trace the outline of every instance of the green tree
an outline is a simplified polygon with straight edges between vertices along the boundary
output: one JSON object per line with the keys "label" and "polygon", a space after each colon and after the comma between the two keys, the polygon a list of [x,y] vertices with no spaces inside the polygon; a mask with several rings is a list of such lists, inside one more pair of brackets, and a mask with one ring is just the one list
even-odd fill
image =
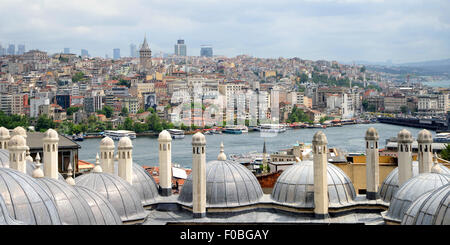
{"label": "green tree", "polygon": [[400,107],[401,112],[404,114],[408,113],[409,109],[407,106],[404,105]]}
{"label": "green tree", "polygon": [[67,108],[66,112],[68,116],[70,116],[74,113],[80,110],[80,107],[71,107]]}
{"label": "green tree", "polygon": [[109,106],[104,106],[103,111],[104,109],[104,113],[107,118],[111,118],[111,117],[113,113],[113,108]]}
{"label": "green tree", "polygon": [[126,130],[132,130],[134,129],[133,120],[131,118],[127,117],[124,122],[123,127]]}
{"label": "green tree", "polygon": [[442,150],[440,154],[441,156],[441,158],[446,159],[444,160],[450,161],[450,144],[446,144],[444,149]]}
{"label": "green tree", "polygon": [[86,75],[82,72],[79,72],[75,73],[72,77],[72,82],[76,83],[84,79],[84,75]]}
{"label": "green tree", "polygon": [[123,116],[128,116],[129,112],[127,107],[122,107],[122,109],[120,115]]}
{"label": "green tree", "polygon": [[51,118],[50,118],[45,114],[44,114],[40,116],[39,117],[36,123],[36,127],[35,127],[37,131],[43,132],[50,128],[55,128],[56,125],[55,124]]}

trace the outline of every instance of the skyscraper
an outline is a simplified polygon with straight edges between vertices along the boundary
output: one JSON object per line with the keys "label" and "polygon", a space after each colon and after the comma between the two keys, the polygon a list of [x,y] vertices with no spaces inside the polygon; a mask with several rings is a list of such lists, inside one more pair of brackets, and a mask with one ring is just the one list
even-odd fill
{"label": "skyscraper", "polygon": [[115,48],[114,50],[113,48],[113,59],[120,59],[121,58],[120,53],[120,49],[119,48]]}
{"label": "skyscraper", "polygon": [[135,44],[130,44],[130,57],[134,58],[137,57],[136,46]]}
{"label": "skyscraper", "polygon": [[64,48],[64,54],[69,54],[70,52],[70,48]]}
{"label": "skyscraper", "polygon": [[175,46],[175,55],[178,56],[186,56],[187,54],[186,46],[184,42],[185,41],[181,39],[179,40],[178,40],[176,45]]}
{"label": "skyscraper", "polygon": [[25,45],[21,44],[20,45],[19,43],[18,48],[17,54],[19,55],[23,55],[25,52]]}
{"label": "skyscraper", "polygon": [[5,55],[6,51],[5,48],[4,49],[0,43],[0,56],[1,56]]}
{"label": "skyscraper", "polygon": [[89,54],[87,50],[85,49],[81,49],[81,57],[86,58],[84,57],[89,57]]}
{"label": "skyscraper", "polygon": [[205,57],[212,57],[213,55],[213,49],[211,45],[201,45],[200,56]]}
{"label": "skyscraper", "polygon": [[15,46],[14,44],[10,44],[7,50],[7,54],[10,55],[15,55]]}

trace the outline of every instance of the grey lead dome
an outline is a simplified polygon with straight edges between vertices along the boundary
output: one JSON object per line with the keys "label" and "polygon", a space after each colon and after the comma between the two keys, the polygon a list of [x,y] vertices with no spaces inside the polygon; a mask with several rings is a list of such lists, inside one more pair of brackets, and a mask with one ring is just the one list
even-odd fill
{"label": "grey lead dome", "polygon": [[5,168],[0,168],[0,193],[2,196],[8,209],[9,213],[13,218],[26,224],[35,225],[60,225],[61,223],[56,205],[52,199],[45,190],[35,179],[28,175],[22,173],[13,169]]}
{"label": "grey lead dome", "polygon": [[5,203],[1,195],[0,196],[0,225],[20,225],[25,223],[16,220],[11,217],[9,213]]}
{"label": "grey lead dome", "polygon": [[[255,176],[246,168],[235,161],[227,160],[223,161],[218,160],[214,161],[211,161],[206,164],[206,207],[210,208],[213,207],[236,207],[249,205],[257,203],[263,195],[263,192]],[[190,174],[182,187],[178,200],[187,205],[192,205],[192,174]]]}
{"label": "grey lead dome", "polygon": [[[271,197],[277,202],[282,204],[293,205],[297,207],[308,208],[314,208],[314,165],[313,161],[307,160],[295,164],[286,169],[279,177],[275,184]],[[329,206],[331,207],[351,204],[356,196],[354,187],[351,181],[342,170],[332,164],[327,163],[328,188]]]}
{"label": "grey lead dome", "polygon": [[145,212],[142,206],[141,200],[138,193],[134,189],[128,182],[117,176],[108,173],[98,172],[92,172],[94,173],[84,174],[75,178],[76,184],[97,192],[105,197],[113,206],[121,218],[122,222],[129,222],[138,221],[144,219],[146,216]]}
{"label": "grey lead dome", "polygon": [[450,225],[450,211],[449,207],[450,203],[450,184],[447,184],[435,190],[427,192],[414,201],[408,209],[405,214],[402,221],[402,225]]}

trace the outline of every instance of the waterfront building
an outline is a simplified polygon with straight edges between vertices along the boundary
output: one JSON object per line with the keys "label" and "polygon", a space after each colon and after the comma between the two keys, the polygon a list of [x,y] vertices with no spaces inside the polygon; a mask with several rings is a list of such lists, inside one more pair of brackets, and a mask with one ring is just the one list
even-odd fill
{"label": "waterfront building", "polygon": [[187,54],[186,45],[184,40],[180,39],[181,40],[177,40],[177,44],[175,44],[174,49],[174,54],[177,56],[187,56]]}
{"label": "waterfront building", "polygon": [[407,106],[407,100],[405,96],[400,94],[396,94],[392,96],[385,96],[384,99],[384,111],[387,112],[400,112],[402,107],[405,106]]}

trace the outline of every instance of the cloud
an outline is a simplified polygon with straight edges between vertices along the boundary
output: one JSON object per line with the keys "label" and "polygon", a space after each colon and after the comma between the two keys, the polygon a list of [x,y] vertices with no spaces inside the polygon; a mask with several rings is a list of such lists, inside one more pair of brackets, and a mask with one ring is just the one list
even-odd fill
{"label": "cloud", "polygon": [[70,47],[72,51],[77,52],[81,49],[88,49],[91,54],[102,56],[107,53],[111,56],[113,48],[122,48],[122,55],[128,55],[129,43],[140,44],[145,33],[153,51],[173,52],[173,45],[180,36],[186,40],[189,55],[198,55],[200,44],[213,44],[214,53],[229,56],[245,53],[260,57],[299,57],[309,59],[332,59],[345,61],[358,60],[381,61],[389,59],[399,62],[446,58],[450,57],[450,18],[448,14],[450,7],[449,1],[443,0],[401,0],[393,1],[371,0],[310,0],[292,1],[288,0],[268,1],[173,0],[169,1],[120,0],[82,0],[74,1],[44,0],[1,0],[0,5],[0,43],[4,45],[11,43],[26,43],[27,49],[36,48],[58,53],[65,47]]}

